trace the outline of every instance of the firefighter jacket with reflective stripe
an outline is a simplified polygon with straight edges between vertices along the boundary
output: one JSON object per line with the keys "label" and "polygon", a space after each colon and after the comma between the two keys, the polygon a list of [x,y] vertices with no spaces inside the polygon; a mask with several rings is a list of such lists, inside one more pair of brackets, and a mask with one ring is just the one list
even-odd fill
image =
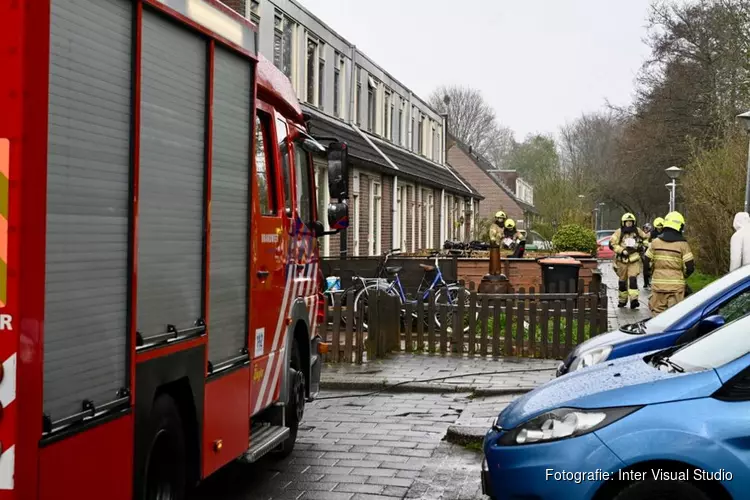
{"label": "firefighter jacket with reflective stripe", "polygon": [[[617,257],[618,261],[628,263],[637,262],[641,259],[639,252],[649,237],[641,229],[636,227],[630,232],[623,232],[622,228],[616,230],[610,241],[612,247]],[[622,255],[627,251],[627,255]]]}
{"label": "firefighter jacket with reflective stripe", "polygon": [[662,236],[654,240],[651,244],[645,255],[646,262],[650,265],[652,278],[651,283],[653,292],[677,292],[685,289],[685,280],[694,270],[694,259],[689,245],[681,234],[673,230],[665,230]]}

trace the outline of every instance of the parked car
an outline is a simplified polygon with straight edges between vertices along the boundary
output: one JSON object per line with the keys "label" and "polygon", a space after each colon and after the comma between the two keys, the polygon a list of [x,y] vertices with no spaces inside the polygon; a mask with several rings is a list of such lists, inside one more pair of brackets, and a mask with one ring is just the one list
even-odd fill
{"label": "parked car", "polygon": [[528,231],[524,230],[519,231],[523,234],[526,239],[526,251],[551,251],[553,246],[552,243],[537,232],[532,230]]}
{"label": "parked car", "polygon": [[612,237],[611,235],[602,238],[597,241],[597,259],[610,259],[614,258],[614,251],[609,247],[609,243]]}
{"label": "parked car", "polygon": [[596,233],[596,239],[599,240],[603,238],[608,236],[612,236],[615,232],[617,230],[597,230]]}
{"label": "parked car", "polygon": [[620,329],[596,336],[582,343],[569,354],[560,364],[557,372],[558,376],[609,360],[686,343],[750,312],[750,266],[744,266],[711,283],[655,317],[623,326]]}
{"label": "parked car", "polygon": [[497,499],[669,500],[745,499],[750,488],[750,429],[750,316],[746,316],[684,346],[626,357],[551,381],[515,400],[502,411],[485,437],[483,445],[482,485],[485,494]]}

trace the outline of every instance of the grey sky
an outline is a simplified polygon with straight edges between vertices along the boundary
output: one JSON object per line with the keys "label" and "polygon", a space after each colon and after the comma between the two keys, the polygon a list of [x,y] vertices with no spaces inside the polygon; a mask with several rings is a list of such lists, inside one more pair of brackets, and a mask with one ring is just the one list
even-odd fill
{"label": "grey sky", "polygon": [[299,0],[303,5],[381,65],[394,76],[425,99],[438,84],[464,84],[479,88],[496,110],[501,123],[514,131],[518,140],[533,132],[556,133],[561,125],[576,118],[583,112],[599,109],[607,101],[621,106],[631,101],[635,75],[649,52],[642,40],[646,34],[645,26],[650,0],[379,0]]}

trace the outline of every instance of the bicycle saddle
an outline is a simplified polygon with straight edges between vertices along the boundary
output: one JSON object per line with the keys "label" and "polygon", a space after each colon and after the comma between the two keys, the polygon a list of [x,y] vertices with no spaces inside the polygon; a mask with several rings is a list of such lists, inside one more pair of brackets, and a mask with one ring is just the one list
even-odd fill
{"label": "bicycle saddle", "polygon": [[419,264],[422,269],[427,272],[430,272],[435,271],[436,268],[433,265]]}
{"label": "bicycle saddle", "polygon": [[397,274],[401,272],[403,268],[402,266],[395,266],[391,267],[386,267],[386,272],[390,274]]}

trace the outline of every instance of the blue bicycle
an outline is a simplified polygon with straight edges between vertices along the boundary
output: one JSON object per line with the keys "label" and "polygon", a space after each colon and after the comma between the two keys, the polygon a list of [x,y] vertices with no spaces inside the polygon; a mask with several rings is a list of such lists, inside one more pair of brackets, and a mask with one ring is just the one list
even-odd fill
{"label": "blue bicycle", "polygon": [[[367,304],[370,294],[376,292],[384,292],[392,296],[398,296],[401,306],[401,314],[405,315],[405,305],[410,303],[413,307],[412,318],[417,319],[416,306],[420,301],[427,305],[430,290],[434,290],[436,303],[445,303],[455,307],[462,299],[468,311],[470,293],[464,289],[457,283],[447,283],[444,279],[439,266],[438,253],[431,255],[434,260],[434,265],[420,264],[424,272],[421,282],[416,291],[416,300],[408,297],[399,276],[403,268],[399,266],[393,266],[389,267],[385,265],[389,257],[396,254],[397,250],[385,253],[383,262],[379,269],[393,278],[389,280],[384,278],[366,278],[356,277],[361,283],[360,289],[355,295],[353,307],[354,317],[358,317],[357,312]],[[452,332],[454,307],[449,307],[447,315],[448,331]],[[435,321],[437,326],[441,327],[441,319],[439,311],[435,312]],[[464,333],[469,331],[468,321],[464,317]],[[367,322],[366,317],[363,321],[363,328],[367,328]],[[434,272],[434,277],[430,280],[428,276]]]}

